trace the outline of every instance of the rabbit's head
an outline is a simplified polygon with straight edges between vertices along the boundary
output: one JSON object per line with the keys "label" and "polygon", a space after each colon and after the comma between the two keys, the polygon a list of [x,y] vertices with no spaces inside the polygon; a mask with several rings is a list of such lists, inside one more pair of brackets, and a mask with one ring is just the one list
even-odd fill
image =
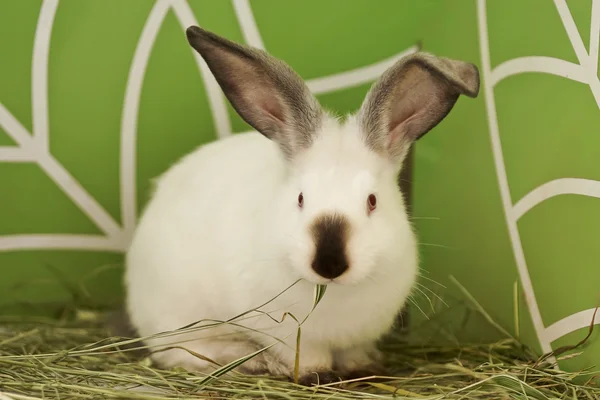
{"label": "rabbit's head", "polygon": [[[414,251],[415,242],[397,182],[402,163],[412,143],[439,123],[453,107],[460,94],[476,97],[479,90],[479,71],[473,64],[420,53],[409,55],[389,68],[371,88],[358,112],[343,118],[334,117],[320,106],[305,83],[288,65],[260,50],[242,46],[197,27],[187,29],[188,42],[204,59],[226,96],[240,116],[251,126],[278,145],[289,167],[277,202],[284,202],[273,206],[281,228],[279,241],[283,240],[292,267],[304,278],[315,283],[355,284],[366,278],[376,276],[381,265],[403,269],[397,262],[405,251]],[[414,266],[407,266],[407,278],[412,278]]]}

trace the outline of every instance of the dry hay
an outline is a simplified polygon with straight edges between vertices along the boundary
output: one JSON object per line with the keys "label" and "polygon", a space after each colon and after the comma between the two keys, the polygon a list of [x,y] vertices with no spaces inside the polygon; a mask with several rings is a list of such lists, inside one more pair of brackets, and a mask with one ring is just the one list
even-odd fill
{"label": "dry hay", "polygon": [[600,387],[596,385],[593,372],[566,373],[554,368],[550,361],[553,357],[541,359],[512,337],[495,343],[454,346],[408,343],[400,333],[393,334],[382,345],[390,375],[376,380],[367,378],[312,387],[303,387],[283,378],[247,376],[226,369],[212,376],[191,373],[181,370],[163,370],[152,367],[149,359],[133,350],[142,346],[137,342],[111,336],[106,324],[105,315],[97,311],[80,311],[73,317],[61,320],[17,317],[0,317],[0,400],[44,398],[56,399],[115,398],[121,399],[226,398],[262,399],[273,398],[300,399],[535,399],[600,399]]}

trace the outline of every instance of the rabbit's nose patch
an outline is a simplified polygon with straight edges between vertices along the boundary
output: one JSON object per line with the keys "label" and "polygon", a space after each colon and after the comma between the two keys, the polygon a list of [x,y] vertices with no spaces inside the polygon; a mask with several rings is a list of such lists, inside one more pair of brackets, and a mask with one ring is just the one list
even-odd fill
{"label": "rabbit's nose patch", "polygon": [[316,247],[315,255],[312,264],[312,269],[321,276],[327,279],[333,279],[340,276],[350,267],[346,253],[346,245],[350,227],[348,220],[344,216],[337,214],[319,216],[311,227],[311,232],[313,236]]}

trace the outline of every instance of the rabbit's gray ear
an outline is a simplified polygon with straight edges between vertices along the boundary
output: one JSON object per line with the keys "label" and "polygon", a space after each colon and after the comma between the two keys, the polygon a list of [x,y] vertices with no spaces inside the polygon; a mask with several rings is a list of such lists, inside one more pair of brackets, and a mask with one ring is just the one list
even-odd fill
{"label": "rabbit's gray ear", "polygon": [[471,63],[434,56],[426,53],[418,52],[404,58],[388,69],[372,87],[365,99],[358,115],[360,126],[369,147],[397,163],[401,162],[411,144],[438,124],[450,111],[461,94],[474,98],[478,95],[480,83],[478,67]]}
{"label": "rabbit's gray ear", "polygon": [[263,51],[240,45],[196,26],[191,26],[186,31],[188,42],[203,58],[226,96],[239,115],[250,125],[265,136],[277,142],[287,157],[291,158],[294,154],[310,145],[314,135],[319,128],[323,112],[320,106],[302,79],[286,64]]}

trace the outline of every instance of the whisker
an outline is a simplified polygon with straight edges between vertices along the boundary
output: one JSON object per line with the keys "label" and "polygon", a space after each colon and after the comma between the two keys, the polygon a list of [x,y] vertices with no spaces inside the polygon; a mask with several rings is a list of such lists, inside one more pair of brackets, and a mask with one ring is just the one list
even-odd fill
{"label": "whisker", "polygon": [[423,311],[416,301],[412,296],[408,296],[407,300],[412,304],[422,313],[425,318],[429,320],[430,319],[428,315]]}
{"label": "whisker", "polygon": [[442,297],[426,286],[418,282],[416,282],[416,286],[417,285],[428,291],[440,301],[447,307],[449,307],[449,305],[444,301]]}
{"label": "whisker", "polygon": [[[442,288],[446,289],[448,288],[444,285],[431,278],[421,275],[420,274],[420,278],[424,279],[442,287]],[[426,272],[428,272],[427,270]]]}
{"label": "whisker", "polygon": [[405,329],[406,328],[403,314],[401,311],[398,315],[399,319],[400,319],[401,329]]}
{"label": "whisker", "polygon": [[434,247],[442,248],[447,249],[453,249],[453,247],[448,246],[440,244],[430,243],[422,242],[417,243],[420,245]]}
{"label": "whisker", "polygon": [[428,301],[432,310],[432,311],[436,312],[435,311],[432,300],[431,299],[426,293],[417,286],[414,286],[413,289],[416,290],[424,296]]}

